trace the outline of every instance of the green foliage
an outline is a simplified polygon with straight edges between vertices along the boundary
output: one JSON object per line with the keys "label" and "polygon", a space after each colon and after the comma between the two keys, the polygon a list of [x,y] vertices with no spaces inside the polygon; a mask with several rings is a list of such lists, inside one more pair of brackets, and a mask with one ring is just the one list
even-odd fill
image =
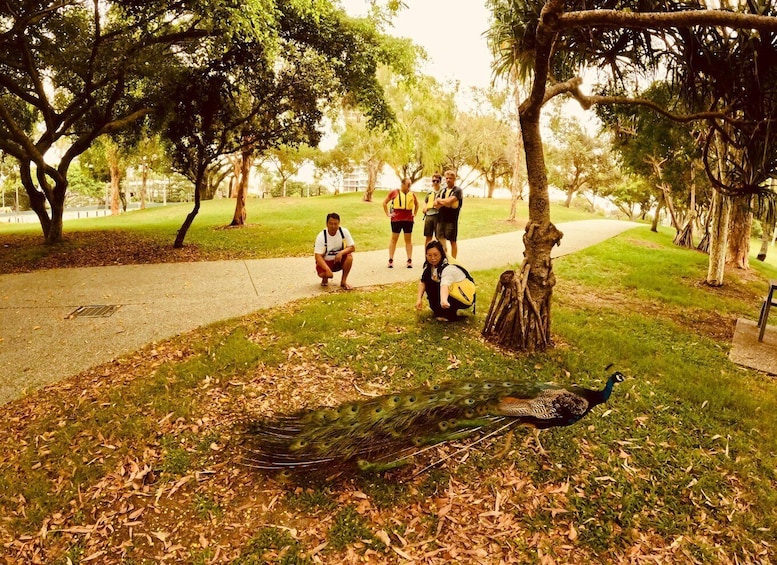
{"label": "green foliage", "polygon": [[384,549],[385,545],[377,539],[367,525],[364,518],[357,513],[355,507],[349,505],[344,508],[334,516],[333,523],[327,535],[330,547],[334,550],[339,551],[344,549],[355,542],[360,541],[379,550]]}
{"label": "green foliage", "polygon": [[164,436],[161,440],[161,444],[163,449],[163,456],[161,466],[162,471],[176,477],[185,474],[189,469],[192,463],[192,459],[186,447],[180,444],[177,438],[168,436]]}
{"label": "green foliage", "polygon": [[202,520],[220,517],[223,513],[222,507],[212,498],[206,494],[198,494],[200,493],[194,495],[194,507],[196,515]]}
{"label": "green foliage", "polygon": [[305,556],[298,541],[294,539],[288,531],[278,528],[264,527],[249,542],[238,559],[234,561],[234,565],[263,565],[271,562],[280,565],[306,565],[314,563],[311,558]]}
{"label": "green foliage", "polygon": [[287,493],[286,502],[290,507],[303,514],[308,515],[321,510],[331,510],[336,507],[336,503],[332,497],[332,493],[327,488],[321,489],[308,488],[303,490],[299,489],[296,491]]}
{"label": "green foliage", "polygon": [[72,193],[94,199],[105,198],[105,183],[95,179],[92,173],[89,169],[79,165],[71,167],[68,173],[68,178],[69,188]]}

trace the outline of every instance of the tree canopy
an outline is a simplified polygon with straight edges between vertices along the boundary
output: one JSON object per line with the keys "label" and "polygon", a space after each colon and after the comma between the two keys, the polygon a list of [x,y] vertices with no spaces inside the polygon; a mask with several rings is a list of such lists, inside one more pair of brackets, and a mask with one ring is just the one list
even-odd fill
{"label": "tree canopy", "polygon": [[[58,242],[62,236],[62,214],[68,185],[67,172],[74,159],[86,150],[97,137],[125,129],[154,114],[157,126],[171,134],[180,133],[183,119],[191,119],[188,147],[176,149],[177,160],[189,174],[211,159],[201,156],[193,164],[191,151],[195,135],[200,135],[197,143],[211,155],[246,142],[245,133],[261,114],[268,122],[256,144],[293,141],[315,142],[324,101],[347,96],[349,103],[363,107],[373,124],[387,123],[393,118],[375,76],[379,63],[407,61],[396,56],[403,44],[386,40],[371,20],[349,18],[331,2],[248,0],[239,4],[214,0],[194,4],[151,1],[57,2],[50,0],[24,0],[20,3],[0,5],[0,150],[18,160],[21,179],[40,222],[46,242]],[[193,131],[205,122],[222,126],[211,134]],[[285,87],[285,98],[278,94]]]}

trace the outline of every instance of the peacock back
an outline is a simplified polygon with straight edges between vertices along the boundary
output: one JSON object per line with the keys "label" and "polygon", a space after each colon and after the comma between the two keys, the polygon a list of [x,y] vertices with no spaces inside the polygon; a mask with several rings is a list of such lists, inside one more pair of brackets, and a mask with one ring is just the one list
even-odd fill
{"label": "peacock back", "polygon": [[[581,418],[594,406],[609,396],[608,386],[602,392],[507,381],[453,381],[445,383],[343,404],[332,407],[322,407],[252,423],[250,433],[254,445],[250,465],[269,470],[334,468],[346,464],[356,464],[362,468],[375,465],[392,466],[427,446],[499,428],[508,420],[513,424],[524,424],[540,428],[571,424]],[[617,379],[615,373],[608,382],[609,390]]]}

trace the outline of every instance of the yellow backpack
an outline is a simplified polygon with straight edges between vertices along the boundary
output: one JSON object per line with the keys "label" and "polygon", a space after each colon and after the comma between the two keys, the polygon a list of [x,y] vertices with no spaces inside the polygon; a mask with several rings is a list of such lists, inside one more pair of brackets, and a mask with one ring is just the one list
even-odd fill
{"label": "yellow backpack", "polygon": [[476,286],[473,278],[465,268],[456,263],[448,263],[454,265],[462,271],[466,278],[461,281],[453,283],[449,286],[449,296],[457,300],[467,306],[473,306],[473,314],[476,313]]}

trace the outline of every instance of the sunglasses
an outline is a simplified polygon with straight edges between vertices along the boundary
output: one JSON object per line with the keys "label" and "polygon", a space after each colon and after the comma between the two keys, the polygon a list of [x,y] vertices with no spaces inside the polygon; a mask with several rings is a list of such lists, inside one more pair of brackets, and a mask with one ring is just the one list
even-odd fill
{"label": "sunglasses", "polygon": [[434,179],[433,178],[432,183],[439,183],[442,181],[439,179]]}

